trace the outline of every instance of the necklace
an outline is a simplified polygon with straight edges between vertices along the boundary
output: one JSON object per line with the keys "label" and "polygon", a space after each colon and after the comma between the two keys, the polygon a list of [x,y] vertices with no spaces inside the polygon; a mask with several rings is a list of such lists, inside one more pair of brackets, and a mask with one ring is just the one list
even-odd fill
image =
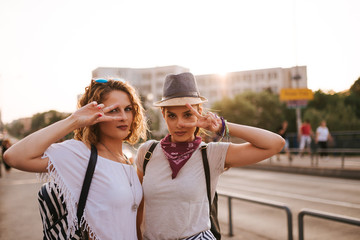
{"label": "necklace", "polygon": [[[118,160],[118,157],[113,153],[111,153],[113,152],[108,149],[106,145],[100,142],[99,143],[104,146],[107,151],[119,162],[122,163],[120,158],[120,160]],[[124,155],[121,155],[121,156],[124,160],[126,163],[130,165],[130,163]]]}
{"label": "necklace", "polygon": [[[137,190],[133,189],[131,180],[132,178],[132,172],[130,168],[130,178],[128,175],[126,170],[121,161],[118,161],[121,165],[124,172],[128,181],[132,194],[133,198],[133,203],[131,207],[132,211],[136,212],[135,211],[137,210],[138,206],[135,201],[136,201],[136,191]],[[117,160],[118,160],[117,156],[108,149],[103,143],[99,142],[100,144],[104,146],[107,151]],[[124,156],[125,162],[129,165],[131,165],[125,157]],[[134,187],[135,189],[135,186]]]}

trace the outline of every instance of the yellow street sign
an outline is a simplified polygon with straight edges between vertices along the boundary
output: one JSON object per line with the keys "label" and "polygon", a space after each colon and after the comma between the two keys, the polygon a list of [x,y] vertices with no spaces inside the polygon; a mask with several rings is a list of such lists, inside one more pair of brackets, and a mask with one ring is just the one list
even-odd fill
{"label": "yellow street sign", "polygon": [[313,93],[311,89],[303,88],[292,88],[290,89],[281,89],[280,92],[280,100],[282,101],[301,100],[312,100],[313,98]]}

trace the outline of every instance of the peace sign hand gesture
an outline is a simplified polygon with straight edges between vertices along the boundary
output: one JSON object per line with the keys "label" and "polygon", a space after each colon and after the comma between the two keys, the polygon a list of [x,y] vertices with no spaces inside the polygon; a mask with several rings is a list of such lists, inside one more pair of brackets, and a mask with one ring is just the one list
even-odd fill
{"label": "peace sign hand gesture", "polygon": [[191,113],[195,115],[197,119],[196,122],[186,124],[186,127],[197,127],[205,129],[212,132],[217,133],[221,131],[222,129],[222,122],[220,118],[215,114],[211,112],[208,112],[204,115],[202,115],[195,109],[189,104],[187,102],[186,106],[191,112]]}
{"label": "peace sign hand gesture", "polygon": [[110,105],[112,106],[105,107],[104,104],[98,104],[98,103],[94,101],[80,108],[71,115],[71,116],[75,121],[78,127],[83,127],[92,125],[98,123],[98,122],[113,121],[121,120],[121,117],[109,116],[105,114],[116,108],[118,104]]}

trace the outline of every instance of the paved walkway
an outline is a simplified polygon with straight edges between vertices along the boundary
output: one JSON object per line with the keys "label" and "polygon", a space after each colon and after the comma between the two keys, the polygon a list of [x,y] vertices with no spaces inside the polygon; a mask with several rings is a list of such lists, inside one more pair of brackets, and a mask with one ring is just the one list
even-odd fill
{"label": "paved walkway", "polygon": [[42,228],[40,216],[37,203],[37,193],[41,185],[37,180],[35,173],[28,173],[16,170],[11,168],[10,172],[5,172],[3,167],[2,169],[2,176],[0,180],[0,240],[7,240],[23,239],[32,240],[38,240],[42,239]]}
{"label": "paved walkway", "polygon": [[313,156],[312,160],[308,155],[301,157],[297,154],[291,154],[293,160],[289,161],[285,154],[280,154],[278,159],[276,155],[267,160],[263,161],[257,164],[270,164],[278,166],[304,167],[319,168],[341,169],[354,170],[360,170],[360,156],[347,156],[343,157],[340,155],[333,155],[329,154],[329,156],[325,157]]}
{"label": "paved walkway", "polygon": [[245,168],[250,168],[262,170],[281,171],[279,172],[295,173],[331,177],[345,178],[352,179],[360,179],[360,156],[346,156],[344,159],[340,156],[335,156],[331,155],[328,157],[313,157],[312,159],[308,156],[301,157],[298,155],[292,155],[292,161],[289,161],[285,155],[281,155],[278,160],[276,156],[253,165],[248,166]]}

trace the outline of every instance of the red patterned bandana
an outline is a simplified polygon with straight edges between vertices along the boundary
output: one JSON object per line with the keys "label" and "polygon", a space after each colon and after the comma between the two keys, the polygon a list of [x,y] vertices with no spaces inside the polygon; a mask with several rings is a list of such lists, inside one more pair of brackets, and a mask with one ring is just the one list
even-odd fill
{"label": "red patterned bandana", "polygon": [[196,149],[197,149],[201,142],[201,137],[195,137],[195,140],[191,142],[181,142],[175,143],[170,141],[171,136],[169,135],[168,135],[160,141],[161,145],[161,147],[169,163],[172,170],[172,179],[174,179],[177,175],[180,170],[186,163]]}

